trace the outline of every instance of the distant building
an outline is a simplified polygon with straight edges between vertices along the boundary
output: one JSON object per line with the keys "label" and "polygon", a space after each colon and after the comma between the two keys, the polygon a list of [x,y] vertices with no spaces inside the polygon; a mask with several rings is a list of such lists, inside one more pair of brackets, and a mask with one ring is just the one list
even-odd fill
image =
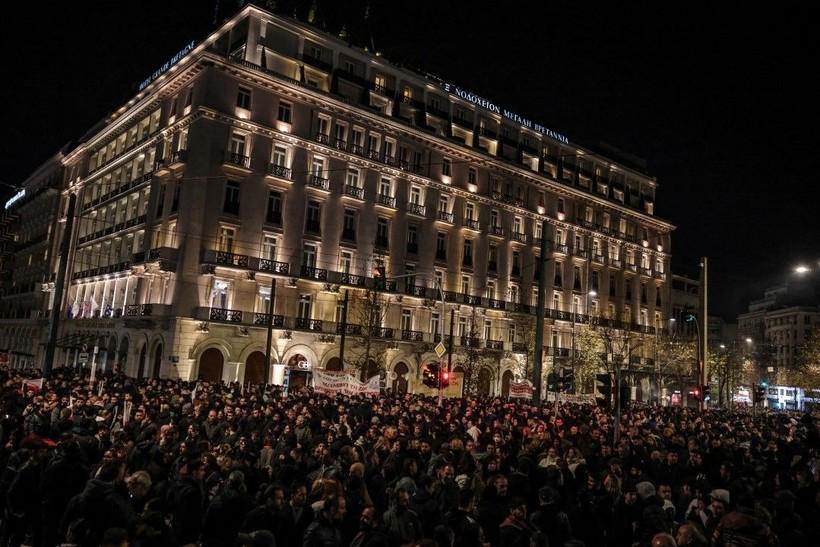
{"label": "distant building", "polygon": [[[60,173],[60,202],[46,218],[73,217],[63,301],[40,295],[29,303],[41,330],[52,313],[59,313],[54,366],[92,360],[103,370],[118,364],[131,375],[250,382],[276,379],[282,368],[267,371],[266,358],[289,367],[292,386],[308,383],[313,370],[351,369],[349,351],[359,351],[366,337],[374,350],[361,376],[383,372],[388,388],[422,391],[420,367],[439,358],[435,345],[452,340],[456,352],[474,348],[482,353],[474,384],[478,393],[505,394],[512,378],[532,372],[532,341],[543,241],[546,314],[545,355],[566,367],[573,361],[577,323],[593,323],[634,332],[651,340],[670,318],[671,223],[655,217],[655,179],[572,143],[568,137],[456,85],[417,74],[309,26],[247,5],[200,44],[180,44],[180,51],[147,76],[136,95],[82,138],[82,143],[55,160],[54,172]],[[34,260],[49,265],[45,271],[15,272],[16,279],[53,280],[58,269],[57,251],[68,223],[54,221]],[[40,363],[47,344],[42,332],[3,326],[5,343],[21,343]],[[642,346],[630,370],[633,382],[644,381],[653,369],[651,342]],[[365,296],[376,288],[378,301],[369,314],[361,314]],[[344,334],[345,363],[339,358]]]}

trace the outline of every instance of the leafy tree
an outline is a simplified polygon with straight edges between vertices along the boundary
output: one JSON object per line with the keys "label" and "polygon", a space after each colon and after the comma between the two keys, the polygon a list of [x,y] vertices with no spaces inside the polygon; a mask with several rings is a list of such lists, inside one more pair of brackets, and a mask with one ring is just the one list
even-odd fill
{"label": "leafy tree", "polygon": [[658,380],[661,388],[673,383],[683,384],[686,379],[697,378],[697,343],[694,338],[676,333],[671,336],[667,333],[659,334],[656,342],[657,346],[656,353]]}
{"label": "leafy tree", "polygon": [[799,350],[792,368],[783,371],[784,380],[787,384],[797,386],[806,390],[815,390],[820,389],[820,327],[815,327],[810,336]]}
{"label": "leafy tree", "polygon": [[712,399],[716,399],[719,404],[730,403],[734,387],[743,383],[743,357],[736,344],[729,347],[723,347],[716,351],[709,351],[709,370],[711,379],[716,383],[717,390],[712,395]]}
{"label": "leafy tree", "polygon": [[604,358],[605,352],[605,347],[601,337],[595,331],[594,327],[588,324],[578,324],[576,328],[576,360],[575,381],[577,386],[576,393],[593,393],[595,386],[595,376],[601,368],[607,368]]}
{"label": "leafy tree", "polygon": [[536,321],[535,316],[529,313],[524,313],[510,312],[508,316],[511,320],[512,325],[515,327],[516,338],[516,342],[521,344],[524,350],[524,358],[522,362],[516,361],[519,364],[513,372],[521,378],[532,380],[535,358],[535,345],[537,336]]}
{"label": "leafy tree", "polygon": [[482,308],[471,306],[466,317],[466,329],[460,339],[460,345],[453,351],[453,366],[459,365],[463,372],[463,393],[473,393],[478,387],[479,370],[483,367],[492,366],[497,360],[497,352],[491,352],[481,346],[480,342],[485,314]]}

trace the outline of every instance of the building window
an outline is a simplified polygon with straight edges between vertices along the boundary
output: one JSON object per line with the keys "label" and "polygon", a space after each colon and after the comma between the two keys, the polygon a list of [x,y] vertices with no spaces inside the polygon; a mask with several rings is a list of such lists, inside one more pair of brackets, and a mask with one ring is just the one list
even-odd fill
{"label": "building window", "polygon": [[472,202],[467,202],[465,206],[465,219],[468,220],[475,220],[475,206]]}
{"label": "building window", "polygon": [[438,232],[436,242],[436,260],[446,260],[446,233],[442,232]]}
{"label": "building window", "polygon": [[291,104],[284,102],[280,102],[278,109],[277,120],[284,123],[291,124],[292,122],[292,108]]}
{"label": "building window", "polygon": [[308,294],[301,294],[299,297],[298,314],[298,318],[303,319],[311,319],[311,296]]}
{"label": "building window", "polygon": [[477,172],[475,168],[471,167],[470,167],[468,171],[468,183],[474,185],[477,183]]}
{"label": "building window", "polygon": [[280,145],[275,145],[273,149],[272,159],[272,163],[277,166],[283,167],[287,167],[287,147]]}
{"label": "building window", "polygon": [[351,272],[353,263],[353,256],[352,252],[348,251],[342,251],[340,257],[339,269],[343,273],[348,274]]}
{"label": "building window", "polygon": [[384,177],[380,178],[379,191],[379,195],[384,196],[390,197],[392,194],[391,188],[392,184],[391,183],[391,179]]}
{"label": "building window", "polygon": [[236,234],[236,229],[232,227],[221,226],[219,231],[218,250],[222,252],[233,253],[234,245]]}
{"label": "building window", "polygon": [[514,251],[512,254],[512,258],[511,275],[516,276],[521,276],[521,255],[519,251]]}
{"label": "building window", "polygon": [[265,234],[263,235],[262,248],[262,259],[268,260],[275,261],[277,256],[277,237],[272,235]]}
{"label": "building window", "polygon": [[559,198],[557,202],[557,212],[562,213],[566,212],[565,211],[565,207],[564,200],[563,198]]}
{"label": "building window", "polygon": [[412,331],[412,313],[410,309],[406,309],[402,309],[401,322],[401,331]]}
{"label": "building window", "polygon": [[356,211],[351,209],[346,209],[344,212],[343,226],[342,239],[344,240],[355,241],[356,237]]}
{"label": "building window", "polygon": [[388,249],[388,220],[381,217],[377,219],[376,234],[376,247],[384,249]]}
{"label": "building window", "polygon": [[466,295],[470,294],[471,290],[470,276],[462,276],[461,279],[461,293]]}
{"label": "building window", "polygon": [[488,340],[492,339],[492,322],[489,320],[485,320],[484,325],[483,334],[483,339]]}
{"label": "building window", "polygon": [[421,204],[422,200],[421,195],[421,188],[417,186],[412,186],[410,192],[410,203],[417,205]]}
{"label": "building window", "polygon": [[311,166],[310,174],[316,177],[325,178],[325,158],[320,156],[313,156]]}
{"label": "building window", "polygon": [[507,341],[511,344],[515,343],[517,340],[516,325],[513,323],[509,323],[507,328],[508,332]]}
{"label": "building window", "polygon": [[407,252],[413,254],[418,253],[418,230],[417,226],[409,225],[407,231]]}
{"label": "building window", "polygon": [[281,224],[282,220],[282,194],[278,191],[270,190],[268,194],[267,207],[266,221],[270,223]]}
{"label": "building window", "polygon": [[230,214],[239,214],[240,196],[240,182],[228,180],[226,184],[224,199],[223,212]]}
{"label": "building window", "polygon": [[488,280],[486,286],[486,297],[490,299],[494,299],[495,297],[495,289],[496,291],[495,281],[491,280]]}
{"label": "building window", "polygon": [[305,267],[312,268],[316,266],[317,256],[317,246],[313,244],[306,244],[303,248],[302,262]]}
{"label": "building window", "polygon": [[231,136],[230,147],[230,153],[245,156],[246,136],[243,134],[234,132]]}
{"label": "building window", "polygon": [[308,202],[305,231],[316,234],[319,234],[321,230],[321,206],[319,202],[314,200]]}
{"label": "building window", "polygon": [[440,335],[441,331],[441,317],[439,312],[432,312],[431,317],[430,328],[430,332],[434,334]]}
{"label": "building window", "polygon": [[450,159],[448,158],[443,158],[442,163],[442,175],[447,176],[451,176],[452,172],[452,163]]}
{"label": "building window", "polygon": [[439,197],[438,208],[439,212],[445,213],[449,212],[449,199],[447,195],[442,195]]}
{"label": "building window", "polygon": [[351,167],[352,168],[348,168],[346,179],[346,185],[352,188],[360,189],[360,174],[359,169]]}
{"label": "building window", "polygon": [[513,223],[513,232],[517,234],[521,234],[523,231],[522,227],[523,223],[522,219],[519,217],[515,217]]}
{"label": "building window", "polygon": [[488,249],[488,272],[497,272],[498,264],[498,249],[497,245],[491,244]]}
{"label": "building window", "polygon": [[238,90],[236,106],[243,109],[247,110],[251,110],[251,90],[240,86]]}
{"label": "building window", "polygon": [[490,226],[493,227],[498,227],[499,223],[499,215],[498,211],[494,210],[492,210],[490,216]]}
{"label": "building window", "polygon": [[473,241],[468,239],[464,241],[463,248],[463,265],[468,267],[472,267],[473,263]]}
{"label": "building window", "polygon": [[229,306],[229,300],[230,280],[215,278],[214,281],[211,293],[211,307],[225,309]]}

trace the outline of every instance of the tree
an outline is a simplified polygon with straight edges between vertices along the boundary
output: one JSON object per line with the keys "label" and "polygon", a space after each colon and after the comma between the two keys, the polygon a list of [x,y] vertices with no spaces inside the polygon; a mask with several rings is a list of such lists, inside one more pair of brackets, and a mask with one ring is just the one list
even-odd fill
{"label": "tree", "polygon": [[476,306],[471,306],[466,317],[466,329],[460,339],[460,345],[453,351],[453,365],[457,365],[463,370],[462,393],[474,393],[478,386],[478,377],[481,367],[489,367],[492,371],[492,364],[498,360],[497,352],[491,352],[481,346],[480,341],[485,315],[483,309]]}
{"label": "tree", "polygon": [[815,327],[809,337],[798,352],[793,366],[789,369],[783,371],[784,379],[787,384],[799,387],[805,390],[815,390],[820,389],[820,327]]}
{"label": "tree", "polygon": [[354,335],[346,347],[344,362],[358,370],[359,379],[363,381],[386,370],[386,358],[387,342],[382,336],[382,330],[387,314],[390,297],[371,286],[354,292],[348,306],[348,333]]}
{"label": "tree", "polygon": [[515,340],[523,350],[524,357],[522,362],[516,361],[519,366],[513,371],[519,378],[532,380],[532,375],[535,359],[535,344],[537,336],[536,321],[535,316],[529,313],[509,312],[508,315],[515,330]]}
{"label": "tree", "polygon": [[578,324],[576,328],[576,362],[575,379],[577,386],[576,393],[593,393],[595,388],[595,376],[601,368],[606,368],[606,364],[604,359],[605,349],[602,339],[595,331],[593,327],[587,324]]}
{"label": "tree", "polygon": [[[717,400],[718,404],[731,404],[733,388],[743,382],[743,357],[735,344],[728,347],[721,347],[718,351],[709,351],[709,369],[711,378],[717,383]],[[714,394],[711,398],[715,399]]]}
{"label": "tree", "polygon": [[682,336],[678,333],[671,335],[667,333],[658,334],[656,352],[656,369],[658,376],[659,387],[664,387],[674,382],[681,387],[686,379],[696,378],[697,362],[697,343],[694,338]]}

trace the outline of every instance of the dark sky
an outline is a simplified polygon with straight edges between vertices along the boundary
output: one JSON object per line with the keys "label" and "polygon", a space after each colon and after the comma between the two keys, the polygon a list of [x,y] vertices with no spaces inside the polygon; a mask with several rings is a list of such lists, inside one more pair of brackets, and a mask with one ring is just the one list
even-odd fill
{"label": "dark sky", "polygon": [[[765,286],[783,280],[797,262],[820,260],[820,143],[818,123],[820,37],[805,6],[772,5],[754,12],[717,7],[714,2],[562,2],[510,0],[505,2],[426,0],[403,2],[369,0],[373,43],[389,59],[421,68],[564,135],[574,142],[611,157],[602,143],[645,160],[648,174],[659,180],[655,214],[676,225],[672,247],[674,272],[697,277],[699,257],[708,257],[710,312],[733,320]],[[3,27],[5,113],[0,160],[0,182],[19,185],[39,164],[125,102],[143,79],[191,40],[201,41],[213,27],[215,0],[140,1],[92,0],[51,3],[13,2]],[[351,28],[360,26],[366,0],[334,1],[317,2],[332,17],[349,17]],[[222,0],[219,10],[230,13],[232,1]]]}

